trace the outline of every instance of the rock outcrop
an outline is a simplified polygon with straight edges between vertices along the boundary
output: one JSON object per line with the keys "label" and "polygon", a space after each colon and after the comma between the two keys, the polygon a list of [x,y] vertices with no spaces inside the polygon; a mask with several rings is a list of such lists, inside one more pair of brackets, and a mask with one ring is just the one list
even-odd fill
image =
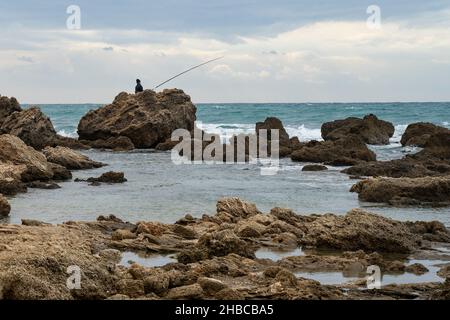
{"label": "rock outcrop", "polygon": [[130,94],[122,92],[114,99],[113,103],[87,113],[80,121],[78,127],[78,133],[81,140],[89,140],[93,141],[101,139],[106,140],[112,137],[117,137],[124,136],[130,139],[136,148],[153,148],[159,143],[166,141],[171,135],[173,131],[180,128],[189,130],[193,130],[194,126],[196,108],[192,103],[190,97],[181,90],[175,89],[168,89],[157,93],[151,90],[146,90],[137,94]]}
{"label": "rock outcrop", "polygon": [[85,180],[79,178],[75,179],[76,182],[80,182],[84,181],[88,182],[92,185],[98,185],[102,183],[123,183],[127,181],[127,180],[124,176],[124,172],[118,172],[110,171],[100,175],[99,177],[91,177]]}
{"label": "rock outcrop", "polygon": [[407,205],[426,205],[437,206],[450,205],[450,176],[444,177],[405,178],[382,178],[368,179],[360,181],[351,188],[351,192],[357,192],[360,200],[371,202],[387,203],[398,206]]}
{"label": "rock outcrop", "polygon": [[20,105],[17,100],[13,97],[10,98],[3,96],[0,95],[0,127],[1,127],[6,118],[13,113],[17,111],[22,111]]}
{"label": "rock outcrop", "polygon": [[350,175],[367,176],[404,177],[408,177],[412,178],[430,176],[442,176],[450,174],[450,132],[440,132],[429,137],[424,145],[424,149],[415,154],[408,155],[401,159],[386,161],[361,163],[349,168],[342,171]]}
{"label": "rock outcrop", "polygon": [[443,133],[450,131],[446,128],[444,128],[431,123],[423,122],[409,124],[401,138],[401,144],[404,146],[415,146],[424,147],[429,138],[433,135],[438,133],[445,132]]}
{"label": "rock outcrop", "polygon": [[369,144],[380,145],[389,144],[389,140],[393,135],[395,131],[394,127],[390,122],[379,120],[376,116],[371,114],[372,115],[366,115],[363,119],[352,117],[342,120],[337,120],[330,122],[324,123],[321,128],[322,138],[325,140],[336,140],[347,137],[350,135],[356,135],[363,141]]}
{"label": "rock outcrop", "polygon": [[375,161],[376,157],[375,153],[368,149],[367,145],[357,137],[352,135],[338,140],[322,141],[311,141],[305,144],[291,154],[291,159],[294,161],[309,162],[323,163],[321,162],[329,163],[333,165],[346,165],[358,163],[364,161]]}
{"label": "rock outcrop", "polygon": [[88,157],[80,153],[69,148],[59,146],[54,148],[52,147],[46,147],[43,152],[47,159],[47,161],[58,164],[70,170],[76,170],[98,168],[104,166],[105,164],[98,162],[92,160]]}

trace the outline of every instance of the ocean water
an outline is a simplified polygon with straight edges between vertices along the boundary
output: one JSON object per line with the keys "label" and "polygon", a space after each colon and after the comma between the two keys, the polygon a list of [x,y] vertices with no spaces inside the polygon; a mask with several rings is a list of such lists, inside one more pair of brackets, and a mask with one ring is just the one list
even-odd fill
{"label": "ocean water", "polygon": [[[301,214],[333,212],[340,215],[353,208],[362,208],[400,220],[440,220],[450,227],[450,208],[392,208],[388,206],[359,202],[356,194],[348,192],[354,181],[339,171],[343,168],[330,167],[327,172],[301,172],[304,163],[296,163],[282,158],[280,171],[274,176],[262,176],[258,164],[238,165],[225,164],[209,165],[176,165],[171,162],[170,152],[157,152],[153,150],[137,150],[130,152],[106,152],[91,150],[83,152],[95,160],[105,162],[110,166],[97,169],[73,172],[74,177],[84,178],[99,175],[107,170],[124,171],[128,182],[118,185],[89,186],[84,183],[70,181],[61,183],[61,189],[55,190],[29,189],[28,193],[18,195],[10,199],[12,210],[9,222],[19,223],[22,218],[38,219],[53,223],[71,220],[92,220],[101,214],[114,214],[128,221],[153,220],[173,222],[188,213],[197,216],[214,213],[216,201],[222,196],[237,196],[257,204],[259,209],[266,212],[276,206],[290,208]],[[320,140],[320,127],[323,122],[354,116],[361,117],[371,112],[384,120],[390,121],[395,125],[396,131],[390,145],[371,147],[377,154],[379,160],[400,158],[408,153],[417,152],[416,148],[402,148],[399,141],[407,125],[419,121],[426,121],[450,128],[450,103],[348,103],[302,104],[198,104],[197,116],[202,128],[208,132],[221,134],[225,138],[237,133],[253,131],[256,122],[271,116],[281,118],[290,136],[298,136],[301,141]],[[40,105],[41,109],[49,116],[58,132],[63,135],[77,137],[76,128],[79,120],[86,112],[101,106],[93,104],[79,105]]]}

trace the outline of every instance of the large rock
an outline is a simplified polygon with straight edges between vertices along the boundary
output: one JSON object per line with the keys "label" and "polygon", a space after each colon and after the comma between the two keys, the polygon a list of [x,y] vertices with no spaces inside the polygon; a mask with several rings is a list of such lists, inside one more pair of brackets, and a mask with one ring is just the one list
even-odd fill
{"label": "large rock", "polygon": [[379,178],[363,180],[352,186],[351,191],[359,193],[359,199],[370,202],[388,203],[394,205],[450,205],[450,176],[444,177],[405,178]]}
{"label": "large rock", "polygon": [[0,195],[0,217],[5,217],[9,215],[11,208],[11,207],[7,199],[1,194]]}
{"label": "large rock", "polygon": [[20,139],[14,135],[5,134],[0,136],[0,163],[16,165],[24,165],[21,175],[21,180],[25,182],[36,180],[48,180],[54,177],[52,167],[43,154],[28,146]]}
{"label": "large rock", "polygon": [[284,127],[282,123],[278,118],[274,117],[268,117],[262,122],[258,122],[257,121],[255,130],[257,135],[258,136],[259,136],[260,130],[267,130],[267,136],[269,141],[273,140],[272,139],[271,134],[271,130],[278,130],[279,134],[279,145],[282,146],[291,148],[291,142],[289,136]]}
{"label": "large rock", "polygon": [[13,97],[10,98],[3,96],[0,95],[0,127],[8,116],[17,111],[22,111],[20,105],[17,100]]}
{"label": "large rock", "polygon": [[450,130],[444,132],[440,132],[432,135],[430,137],[426,142],[424,146],[424,149],[417,153],[412,156],[412,158],[422,161],[431,159],[436,160],[441,160],[445,161],[450,162]]}
{"label": "large rock", "polygon": [[337,120],[330,122],[324,123],[321,128],[322,136],[324,140],[335,140],[343,138],[349,135],[356,135],[364,141],[365,143],[377,145],[389,144],[389,139],[393,136],[395,129],[392,123],[378,119],[375,115],[370,114],[365,116],[363,119],[352,117],[342,120]]}
{"label": "large rock", "polygon": [[46,146],[54,143],[54,140],[57,134],[49,118],[43,114],[39,108],[34,107],[19,112],[15,112],[5,119],[0,129],[1,132],[11,134],[17,136],[28,145],[33,147],[39,150]]}
{"label": "large rock", "polygon": [[437,133],[446,132],[450,131],[446,128],[441,127],[435,125],[431,123],[423,122],[411,124],[410,123],[402,136],[401,141],[402,146],[415,146],[424,147],[429,138],[433,135]]}
{"label": "large rock", "polygon": [[98,168],[104,166],[105,164],[98,162],[92,160],[86,156],[78,152],[68,148],[59,146],[54,148],[52,147],[46,147],[43,152],[47,159],[47,161],[61,165],[70,170],[90,169],[94,168]]}
{"label": "large rock", "polygon": [[78,128],[79,139],[90,140],[107,139],[111,137],[125,136],[131,140],[136,148],[154,148],[158,143],[166,141],[171,135],[174,130],[180,128],[192,130],[194,127],[196,108],[192,103],[190,97],[181,90],[175,89],[167,89],[159,93],[149,90],[136,94],[121,93],[114,99],[113,103],[87,113],[80,121]]}
{"label": "large rock", "polygon": [[337,165],[341,163],[345,165],[349,163],[354,164],[355,162],[366,161],[373,161],[377,159],[375,153],[368,149],[367,145],[356,136],[348,136],[348,137],[332,141],[310,141],[303,146],[296,150],[291,155],[291,159],[295,161],[320,163],[323,162],[330,162]]}
{"label": "large rock", "polygon": [[299,241],[305,245],[342,250],[362,250],[370,252],[376,251],[393,252],[399,253],[412,251],[420,246],[420,237],[412,233],[407,224],[387,218],[358,209],[353,209],[344,216],[339,216],[331,214],[327,214],[319,217],[311,222],[305,224],[304,231],[306,235]]}

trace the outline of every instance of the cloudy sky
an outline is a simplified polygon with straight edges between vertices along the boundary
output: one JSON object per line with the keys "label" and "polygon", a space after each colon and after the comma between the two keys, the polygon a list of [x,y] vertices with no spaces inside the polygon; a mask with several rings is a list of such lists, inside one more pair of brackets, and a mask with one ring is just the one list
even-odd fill
{"label": "cloudy sky", "polygon": [[[22,103],[108,103],[121,91],[133,91],[135,78],[139,77],[146,88],[151,88],[175,74],[196,64],[220,56],[225,58],[174,80],[165,87],[181,87],[197,102],[285,102],[450,101],[450,1],[430,0],[370,0],[329,1],[313,0],[249,0],[245,1],[229,0],[162,0],[158,1],[130,0],[126,1],[86,0],[57,1],[53,0],[28,1],[18,0],[12,1],[0,0],[0,95],[17,96]],[[81,30],[69,30],[65,23],[69,16],[66,12],[68,5],[78,5],[81,10]],[[367,27],[368,5],[378,5],[381,10],[381,29]]]}

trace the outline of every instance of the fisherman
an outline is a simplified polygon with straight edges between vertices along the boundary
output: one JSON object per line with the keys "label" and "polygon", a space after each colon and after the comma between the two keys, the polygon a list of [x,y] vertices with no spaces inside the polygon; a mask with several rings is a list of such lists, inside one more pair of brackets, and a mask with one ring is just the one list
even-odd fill
{"label": "fisherman", "polygon": [[137,82],[135,89],[135,93],[142,92],[143,90],[143,86],[141,85],[141,81],[140,79],[136,79],[136,84]]}

